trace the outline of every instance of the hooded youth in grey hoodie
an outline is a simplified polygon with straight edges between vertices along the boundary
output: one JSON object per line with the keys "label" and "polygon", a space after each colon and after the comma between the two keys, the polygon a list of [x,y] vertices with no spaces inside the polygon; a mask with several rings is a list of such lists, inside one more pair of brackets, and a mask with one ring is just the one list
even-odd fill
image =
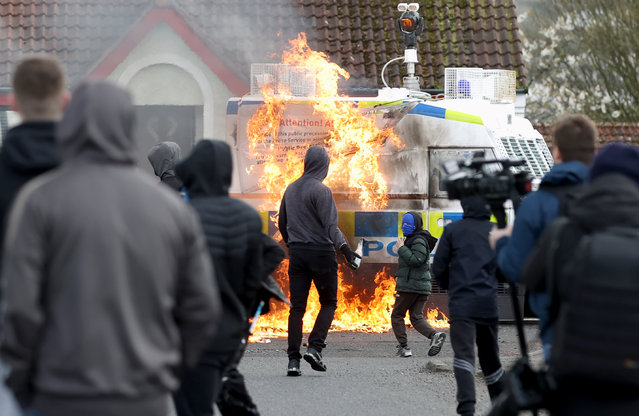
{"label": "hooded youth in grey hoodie", "polygon": [[278,226],[286,245],[298,244],[331,250],[335,247],[340,248],[346,241],[338,226],[338,215],[336,206],[330,189],[322,183],[328,173],[330,158],[325,148],[318,146],[311,146],[306,153],[304,164],[304,174],[286,189],[280,208]]}
{"label": "hooded youth in grey hoodie", "polygon": [[30,182],[18,195],[9,218],[1,279],[7,284],[3,318],[4,338],[0,347],[1,357],[10,367],[7,383],[23,406],[49,416],[89,415],[94,416],[155,416],[167,414],[168,393],[178,387],[177,372],[183,366],[194,365],[215,330],[219,314],[219,298],[210,259],[197,215],[170,190],[156,185],[152,179],[134,165],[133,106],[128,92],[106,81],[90,81],[79,85],[60,124],[57,136],[63,160],[62,166]]}

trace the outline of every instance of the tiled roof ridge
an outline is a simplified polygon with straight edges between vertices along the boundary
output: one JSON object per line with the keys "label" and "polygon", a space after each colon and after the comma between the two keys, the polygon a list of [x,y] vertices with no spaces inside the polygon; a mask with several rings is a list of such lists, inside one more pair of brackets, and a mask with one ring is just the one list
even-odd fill
{"label": "tiled roof ridge", "polygon": [[[67,69],[70,77],[75,79],[87,74],[87,68],[95,68],[144,18],[153,9],[173,9],[211,51],[247,80],[252,62],[265,62],[288,46],[286,40],[294,38],[298,31],[307,31],[310,48],[328,53],[330,59],[351,73],[350,87],[381,87],[380,70],[391,59],[403,55],[403,43],[396,29],[396,3],[385,0],[344,0],[339,4],[333,0],[197,0],[67,0],[62,3],[43,0],[4,0],[0,7],[0,18],[7,20],[7,36],[0,39],[0,53],[8,58],[0,64],[0,86],[7,85],[11,67],[22,54],[41,50],[58,54],[65,63],[70,62]],[[426,27],[418,42],[419,63],[415,68],[424,88],[439,88],[443,86],[444,68],[452,66],[515,69],[518,73],[518,86],[527,86],[518,30],[514,0],[433,0],[427,4],[421,3],[420,13],[425,19]],[[391,86],[400,86],[406,70],[400,61],[389,66],[385,75]],[[233,36],[229,15],[238,22],[244,17],[255,39]],[[276,29],[282,32],[281,38],[273,38]]]}
{"label": "tiled roof ridge", "polygon": [[[599,142],[601,145],[612,142],[622,142],[630,144],[635,144],[639,145],[639,122],[595,122],[599,132]],[[541,133],[547,143],[551,144],[551,133],[552,123],[534,123],[533,127]]]}
{"label": "tiled roof ridge", "polygon": [[97,67],[102,63],[104,59],[110,55],[113,51],[126,37],[130,35],[131,31],[141,22],[145,19],[152,9],[153,10],[156,6],[156,0],[147,0],[148,3],[144,10],[138,17],[127,29],[122,31],[122,32],[115,42],[113,42],[110,46],[106,47],[101,55],[88,67],[86,71],[87,75],[89,74]]}

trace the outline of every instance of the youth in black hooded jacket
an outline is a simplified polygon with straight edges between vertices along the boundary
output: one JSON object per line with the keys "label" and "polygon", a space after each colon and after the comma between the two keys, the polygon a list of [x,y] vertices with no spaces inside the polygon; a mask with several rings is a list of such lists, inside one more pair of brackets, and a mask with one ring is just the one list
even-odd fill
{"label": "youth in black hooded jacket", "polygon": [[263,279],[261,272],[262,262],[261,218],[255,210],[244,202],[228,196],[232,178],[232,159],[230,147],[220,140],[205,140],[199,141],[189,156],[176,166],[176,172],[186,188],[192,205],[199,215],[213,263],[221,294],[223,306],[223,319],[215,339],[207,350],[207,354],[214,354],[222,352],[235,352],[248,327],[248,311],[251,307]]}
{"label": "youth in black hooded jacket", "polygon": [[244,202],[230,197],[228,193],[232,177],[232,161],[230,147],[222,141],[203,139],[195,146],[190,155],[176,166],[176,172],[186,188],[190,202],[199,215],[209,251],[212,258],[222,302],[222,320],[216,335],[206,350],[197,367],[185,375],[179,390],[174,396],[178,416],[196,416],[213,415],[212,406],[220,393],[224,371],[228,368],[248,333],[248,313],[263,279],[262,266],[262,224],[258,213]]}
{"label": "youth in black hooded jacket", "polygon": [[23,123],[9,130],[0,150],[0,231],[0,253],[4,238],[5,220],[15,196],[23,185],[31,179],[57,166],[61,162],[58,148],[54,138],[54,134],[56,123],[52,121],[32,121]]}
{"label": "youth in black hooded jacket", "polygon": [[490,398],[494,401],[503,389],[504,370],[499,360],[498,331],[497,287],[495,254],[489,244],[488,237],[493,225],[490,221],[490,212],[484,198],[478,195],[461,199],[464,212],[462,219],[446,225],[437,247],[432,270],[438,283],[449,291],[450,337],[454,353],[453,367],[457,388],[457,413],[463,416],[475,414],[476,397],[475,392],[475,363],[478,356]]}
{"label": "youth in black hooded jacket", "polygon": [[498,283],[495,274],[496,269],[495,254],[488,242],[488,235],[494,225],[490,221],[490,211],[482,198],[478,197],[465,198],[461,201],[464,212],[462,220],[452,222],[445,227],[436,250],[432,271],[438,284],[449,291],[449,310],[451,320],[460,319],[466,319],[483,322],[497,322],[498,314],[496,292]]}

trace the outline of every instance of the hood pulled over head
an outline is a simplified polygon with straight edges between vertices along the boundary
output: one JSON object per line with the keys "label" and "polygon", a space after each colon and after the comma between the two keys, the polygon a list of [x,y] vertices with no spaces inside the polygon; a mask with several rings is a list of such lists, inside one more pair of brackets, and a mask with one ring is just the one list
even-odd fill
{"label": "hood pulled over head", "polygon": [[306,151],[304,162],[304,175],[310,176],[320,180],[324,180],[328,173],[330,158],[325,148],[320,146],[312,146]]}
{"label": "hood pulled over head", "polygon": [[227,195],[231,184],[232,176],[232,163],[231,150],[228,144],[219,140],[202,139],[198,142],[189,155],[179,163],[175,168],[176,174],[182,181],[190,197],[197,196]]}
{"label": "hood pulled over head", "polygon": [[[412,211],[405,214],[402,218],[402,230],[406,238],[404,244],[410,248],[419,237],[425,240],[428,246],[429,251],[433,250],[438,240],[438,239],[432,236],[429,231],[425,230],[422,216],[419,212]],[[409,225],[405,229],[405,224]]]}
{"label": "hood pulled over head", "polygon": [[71,100],[58,127],[56,137],[59,143],[63,160],[84,159],[101,162],[134,164],[136,160],[136,145],[133,139],[134,111],[132,100],[128,91],[108,81],[100,80],[82,82],[74,91]]}
{"label": "hood pulled over head", "polygon": [[181,148],[177,143],[169,141],[161,142],[153,146],[146,156],[154,170],[155,175],[161,178],[167,173],[173,173],[175,166],[181,158]]}
{"label": "hood pulled over head", "polygon": [[639,147],[621,143],[611,143],[601,148],[594,159],[590,171],[590,181],[593,181],[603,174],[616,173],[623,175],[632,180],[635,184],[639,185]]}
{"label": "hood pulled over head", "polygon": [[462,198],[460,201],[463,209],[463,218],[490,219],[491,213],[490,208],[485,198],[481,196],[476,195]]}

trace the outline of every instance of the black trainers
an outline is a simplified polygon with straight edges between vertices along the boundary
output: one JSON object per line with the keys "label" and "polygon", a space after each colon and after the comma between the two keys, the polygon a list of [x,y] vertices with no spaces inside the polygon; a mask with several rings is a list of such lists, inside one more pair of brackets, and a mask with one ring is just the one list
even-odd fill
{"label": "black trainers", "polygon": [[301,376],[302,373],[300,367],[300,361],[297,359],[290,359],[288,364],[287,375],[288,376]]}
{"label": "black trainers", "polygon": [[311,366],[312,370],[319,371],[325,372],[327,369],[326,365],[323,363],[321,353],[309,348],[303,357]]}
{"label": "black trainers", "polygon": [[446,334],[443,332],[437,332],[432,336],[431,341],[430,347],[428,352],[428,356],[433,356],[437,355],[440,351],[442,347],[446,337]]}

